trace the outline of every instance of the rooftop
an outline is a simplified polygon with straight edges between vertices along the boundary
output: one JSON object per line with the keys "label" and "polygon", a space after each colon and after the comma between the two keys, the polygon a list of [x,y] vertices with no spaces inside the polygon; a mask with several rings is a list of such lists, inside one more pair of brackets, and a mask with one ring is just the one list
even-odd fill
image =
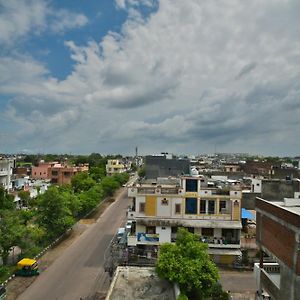
{"label": "rooftop", "polygon": [[175,300],[174,289],[172,285],[168,282],[159,278],[156,274],[154,268],[144,267],[118,267],[114,277],[107,295],[106,300],[132,300],[137,299],[160,300]]}

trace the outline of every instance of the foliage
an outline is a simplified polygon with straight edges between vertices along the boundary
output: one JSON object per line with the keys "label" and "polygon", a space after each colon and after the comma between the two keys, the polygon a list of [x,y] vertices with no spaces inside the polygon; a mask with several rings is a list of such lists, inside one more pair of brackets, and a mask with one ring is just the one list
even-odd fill
{"label": "foliage", "polygon": [[30,193],[31,192],[22,190],[18,192],[18,195],[20,198],[22,206],[24,206],[28,207],[28,206],[30,202]]}
{"label": "foliage", "polygon": [[212,300],[229,300],[229,296],[227,292],[223,291],[222,288],[221,284],[217,283],[212,287],[212,289],[211,296]]}
{"label": "foliage", "polygon": [[87,191],[97,183],[91,178],[87,172],[80,172],[78,173],[72,177],[71,182],[71,184],[74,190],[74,192],[78,192]]}
{"label": "foliage", "polygon": [[75,222],[70,209],[68,205],[70,200],[68,199],[68,195],[64,193],[60,193],[58,187],[52,186],[41,196],[38,198],[37,209],[38,209],[37,218],[38,223],[41,227],[45,229],[49,238],[53,238],[61,234]]}
{"label": "foliage", "polygon": [[112,177],[105,177],[102,181],[101,183],[104,194],[104,196],[112,196],[114,192],[120,185],[120,184],[113,175]]}
{"label": "foliage", "polygon": [[89,173],[93,180],[97,181],[95,182],[100,182],[106,175],[106,171],[104,167],[90,167]]}
{"label": "foliage", "polygon": [[184,294],[180,293],[177,300],[188,300],[188,297]]}
{"label": "foliage", "polygon": [[13,209],[15,206],[14,202],[14,198],[13,196],[8,194],[5,190],[3,186],[0,186],[0,210],[3,209]]}
{"label": "foliage", "polygon": [[198,295],[198,297],[206,297],[210,295],[212,288],[216,283],[219,277],[217,268],[213,262],[211,261],[207,252],[207,245],[200,242],[198,236],[190,233],[187,230],[180,228],[177,234],[176,244],[167,243],[160,246],[159,257],[157,262],[156,269],[159,276],[179,285],[180,289],[187,295]]}
{"label": "foliage", "polygon": [[141,177],[145,177],[146,173],[146,171],[144,167],[142,168],[140,168],[138,172],[138,176]]}
{"label": "foliage", "polygon": [[6,264],[9,253],[11,249],[15,246],[19,246],[25,230],[25,226],[21,222],[16,211],[10,210],[2,210],[0,214],[0,255],[3,259],[3,263]]}

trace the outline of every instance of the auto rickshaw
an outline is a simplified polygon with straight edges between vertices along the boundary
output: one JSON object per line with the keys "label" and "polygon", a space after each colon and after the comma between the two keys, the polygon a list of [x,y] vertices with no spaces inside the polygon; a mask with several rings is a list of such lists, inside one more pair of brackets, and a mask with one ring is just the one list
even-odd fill
{"label": "auto rickshaw", "polygon": [[28,258],[24,258],[17,263],[17,268],[16,275],[25,276],[32,276],[39,275],[38,264],[36,260]]}

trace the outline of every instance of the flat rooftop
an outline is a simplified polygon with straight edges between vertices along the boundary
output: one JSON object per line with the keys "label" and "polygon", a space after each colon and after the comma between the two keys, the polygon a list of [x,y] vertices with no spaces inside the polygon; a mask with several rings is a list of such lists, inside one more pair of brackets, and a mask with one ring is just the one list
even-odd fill
{"label": "flat rooftop", "polygon": [[155,272],[155,268],[145,267],[118,267],[105,300],[133,300],[137,299],[158,300],[175,300],[174,288],[170,283],[166,281],[159,278]]}

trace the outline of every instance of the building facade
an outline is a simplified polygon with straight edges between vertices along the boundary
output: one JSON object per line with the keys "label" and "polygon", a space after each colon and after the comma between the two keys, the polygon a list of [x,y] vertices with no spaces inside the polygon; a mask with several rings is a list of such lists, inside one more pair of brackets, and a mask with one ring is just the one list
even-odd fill
{"label": "building facade", "polygon": [[207,182],[201,177],[181,177],[179,185],[148,185],[144,184],[137,186],[133,186],[128,189],[128,196],[132,198],[133,204],[131,210],[128,214],[128,218],[134,221],[134,225],[128,237],[128,246],[132,246],[150,248],[165,242],[174,242],[176,239],[176,234],[179,227],[187,228],[191,232],[198,234],[201,241],[207,243],[209,247],[209,253],[216,263],[225,264],[234,264],[241,254],[240,247],[241,215],[241,190],[235,187],[225,190],[207,187]]}
{"label": "building facade", "polygon": [[80,166],[70,166],[57,164],[50,168],[50,182],[53,184],[63,185],[66,184],[71,184],[71,180],[74,175],[80,172],[88,172],[89,168],[89,164],[85,164]]}
{"label": "building facade", "polygon": [[107,176],[111,176],[115,174],[123,173],[127,171],[126,165],[121,162],[120,160],[116,159],[110,159],[107,161],[106,168],[106,172]]}
{"label": "building facade", "polygon": [[300,291],[300,198],[298,193],[298,198],[286,198],[282,201],[273,202],[267,201],[261,198],[256,198],[256,218],[257,224],[256,241],[262,252],[268,255],[268,259],[267,263],[265,256],[261,255],[261,259],[259,264],[255,264],[254,270],[258,289],[258,295],[259,299],[285,299],[294,300],[299,299]]}
{"label": "building facade", "polygon": [[2,185],[6,191],[12,188],[12,182],[11,180],[13,172],[13,168],[15,167],[15,159],[8,158],[4,158],[0,157],[0,185]]}

